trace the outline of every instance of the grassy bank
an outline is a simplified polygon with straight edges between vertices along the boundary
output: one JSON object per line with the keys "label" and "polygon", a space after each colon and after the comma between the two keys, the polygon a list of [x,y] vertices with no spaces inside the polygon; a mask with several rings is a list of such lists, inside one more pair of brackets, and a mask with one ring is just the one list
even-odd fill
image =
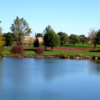
{"label": "grassy bank", "polygon": [[[74,47],[74,44],[68,44],[64,45],[64,47],[68,47],[79,48],[94,48],[94,46],[90,44],[84,44],[84,45],[81,43],[77,44],[76,43]],[[96,48],[99,49],[100,49],[100,45],[96,45]]]}
{"label": "grassy bank", "polygon": [[[54,50],[52,51],[45,51],[43,55],[76,55],[89,56],[100,56],[100,52],[92,52],[78,51],[64,51],[58,50]],[[35,55],[35,52],[32,50],[27,50],[23,53],[26,54]],[[6,54],[11,54],[11,53],[9,49],[5,49],[5,51],[4,49],[2,53],[3,55]]]}
{"label": "grassy bank", "polygon": [[[81,43],[76,43],[74,47],[74,44],[67,43],[69,44],[65,44],[64,47],[68,47],[79,48],[94,48],[93,44],[91,44],[85,43],[84,45]],[[27,44],[23,43],[22,45],[25,46],[33,47],[33,44]],[[99,49],[100,49],[100,45],[96,45],[96,48]],[[45,46],[42,44],[40,44],[40,46]],[[13,44],[13,46],[15,45],[17,44]]]}

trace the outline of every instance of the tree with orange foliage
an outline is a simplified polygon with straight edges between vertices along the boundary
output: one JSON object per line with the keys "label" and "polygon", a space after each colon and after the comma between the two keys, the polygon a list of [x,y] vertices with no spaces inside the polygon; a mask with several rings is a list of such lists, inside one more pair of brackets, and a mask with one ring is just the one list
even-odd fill
{"label": "tree with orange foliage", "polygon": [[5,44],[4,37],[2,37],[1,26],[0,29],[0,55],[3,49]]}

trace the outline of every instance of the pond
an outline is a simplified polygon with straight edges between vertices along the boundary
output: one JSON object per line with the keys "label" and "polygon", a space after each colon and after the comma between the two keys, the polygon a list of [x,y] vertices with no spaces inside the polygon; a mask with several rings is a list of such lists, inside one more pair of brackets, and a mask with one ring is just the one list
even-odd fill
{"label": "pond", "polygon": [[100,100],[100,63],[98,63],[86,60],[73,60],[65,59],[67,60],[55,59],[15,59],[7,58],[3,58],[1,59],[0,60],[0,100]]}

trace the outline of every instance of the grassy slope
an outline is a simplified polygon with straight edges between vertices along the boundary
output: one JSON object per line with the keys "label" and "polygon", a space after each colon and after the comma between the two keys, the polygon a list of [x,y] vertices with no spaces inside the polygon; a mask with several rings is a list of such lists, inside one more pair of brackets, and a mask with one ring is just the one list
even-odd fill
{"label": "grassy slope", "polygon": [[[4,49],[2,53],[3,54],[11,54],[11,53],[9,49]],[[25,51],[25,54],[34,54],[36,53],[32,50],[29,50]]]}
{"label": "grassy slope", "polygon": [[62,54],[70,55],[84,55],[87,56],[85,55],[94,56],[100,56],[100,52],[91,52],[79,51],[47,51],[46,50],[45,55],[64,55]]}
{"label": "grassy slope", "polygon": [[[57,51],[53,50],[55,51],[45,51],[44,55],[83,55],[96,56],[100,56],[100,52],[91,52],[77,51],[65,51],[55,50]],[[6,49],[4,50],[3,50],[2,54],[11,54],[10,50]],[[25,54],[34,54],[36,53],[32,50],[29,50],[25,51]]]}
{"label": "grassy slope", "polygon": [[[84,47],[83,44],[79,43],[81,44],[76,44],[75,46],[72,44],[67,44],[63,46],[68,47],[79,48],[93,48],[93,45],[89,44],[84,44]],[[96,48],[100,49],[100,45],[97,45]]]}
{"label": "grassy slope", "polygon": [[[64,47],[68,47],[79,48],[93,48],[93,45],[89,44],[86,44],[85,42],[84,47],[82,43],[77,44],[77,42],[75,46],[72,44],[68,44],[64,45]],[[21,44],[24,46],[33,46],[33,44]],[[95,48],[99,48],[100,50],[100,45],[96,45],[98,46]],[[42,44],[40,44],[40,46],[45,46]],[[15,45],[17,44],[12,44]]]}

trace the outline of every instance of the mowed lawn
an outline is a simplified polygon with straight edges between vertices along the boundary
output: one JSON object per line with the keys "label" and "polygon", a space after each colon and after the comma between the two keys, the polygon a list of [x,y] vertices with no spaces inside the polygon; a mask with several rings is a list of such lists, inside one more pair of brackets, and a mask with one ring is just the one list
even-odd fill
{"label": "mowed lawn", "polygon": [[[64,47],[68,47],[79,48],[94,48],[92,44],[86,44],[85,42],[84,46],[82,43],[76,43],[74,47],[74,44],[65,44]],[[32,44],[22,44],[23,46],[27,46],[32,47],[34,45]],[[96,45],[96,48],[99,49],[100,49],[100,45]],[[45,46],[42,44],[40,44],[40,46]],[[13,46],[15,45],[17,44],[13,44]]]}
{"label": "mowed lawn", "polygon": [[[4,49],[2,52],[2,54],[12,54],[10,49]],[[32,50],[25,50],[24,54],[34,54],[36,53]]]}
{"label": "mowed lawn", "polygon": [[100,52],[92,52],[78,51],[61,51],[58,50],[54,51],[45,51],[45,55],[76,55],[89,56],[100,56]]}
{"label": "mowed lawn", "polygon": [[[93,52],[79,51],[68,51],[54,50],[53,51],[51,50],[49,51],[45,51],[43,55],[78,55],[89,56],[87,55],[92,56],[100,56],[100,52]],[[26,54],[35,55],[36,53],[35,54],[34,50],[27,50],[23,53]],[[2,53],[3,54],[12,54],[10,50],[8,49],[4,49]]]}
{"label": "mowed lawn", "polygon": [[[64,47],[68,47],[79,48],[93,48],[95,47],[91,44],[84,44],[84,45],[81,43],[77,44],[76,43],[74,47],[74,44],[68,44],[64,45]],[[96,45],[96,48],[99,49],[100,49],[100,45]]]}

